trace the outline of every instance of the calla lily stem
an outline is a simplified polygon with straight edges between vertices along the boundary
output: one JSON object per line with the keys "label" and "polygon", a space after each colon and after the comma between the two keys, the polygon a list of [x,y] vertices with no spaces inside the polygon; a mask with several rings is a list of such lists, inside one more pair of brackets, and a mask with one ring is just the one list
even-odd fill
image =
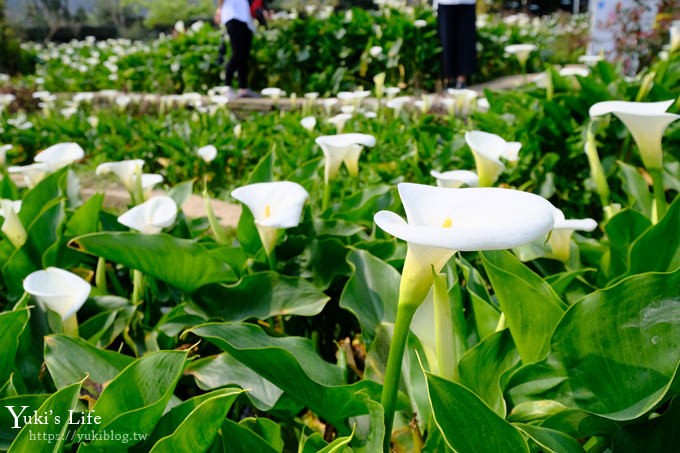
{"label": "calla lily stem", "polygon": [[131,301],[133,305],[138,305],[142,300],[143,287],[144,283],[143,278],[143,273],[140,271],[135,269],[133,272],[133,286],[132,301]]}
{"label": "calla lily stem", "polygon": [[63,330],[65,334],[75,337],[79,336],[79,328],[77,318],[75,313],[64,320],[63,321]]}
{"label": "calla lily stem", "polygon": [[95,284],[98,289],[105,292],[107,287],[106,282],[106,262],[103,257],[99,257],[97,263],[96,271],[95,276]]}
{"label": "calla lily stem", "polygon": [[663,173],[662,169],[650,169],[649,172],[652,178],[654,195],[655,199],[656,209],[656,216],[652,219],[654,223],[656,223],[661,220],[664,216],[667,210],[667,206],[664,189],[663,180]]}
{"label": "calla lily stem", "polygon": [[324,185],[324,189],[322,203],[322,212],[326,210],[328,207],[330,200],[330,185],[329,181],[326,181]]}
{"label": "calla lily stem", "polygon": [[381,402],[384,409],[385,423],[384,453],[389,453],[391,448],[391,436],[394,420],[394,416],[397,396],[400,380],[403,357],[411,322],[415,313],[417,307],[412,304],[399,304],[397,311],[397,315],[387,362]]}

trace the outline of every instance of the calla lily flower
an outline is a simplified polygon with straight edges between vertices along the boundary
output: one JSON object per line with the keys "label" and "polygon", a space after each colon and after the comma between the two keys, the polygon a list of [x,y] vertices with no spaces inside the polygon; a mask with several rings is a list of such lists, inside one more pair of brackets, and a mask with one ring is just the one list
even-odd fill
{"label": "calla lily flower", "polygon": [[457,188],[466,185],[470,187],[478,187],[479,183],[479,177],[475,172],[467,170],[457,170],[442,172],[433,170],[429,173],[437,179],[437,186],[442,187]]}
{"label": "calla lily flower", "polygon": [[507,142],[498,135],[480,131],[473,131],[465,133],[465,140],[473,153],[479,177],[479,185],[483,187],[492,186],[505,168],[501,158],[511,162],[516,162],[518,158],[518,154],[522,145],[518,142]]}
{"label": "calla lily flower", "polygon": [[453,104],[449,106],[449,113],[461,116],[467,116],[476,104],[476,100],[478,95],[476,91],[468,89],[450,89],[447,90],[448,94],[452,96]]}
{"label": "calla lily flower", "polygon": [[217,154],[217,148],[213,145],[207,145],[202,147],[197,150],[197,154],[207,163],[212,162],[216,158]]}
{"label": "calla lily flower", "polygon": [[566,220],[563,212],[559,208],[554,208],[553,214],[554,220],[554,224],[552,232],[549,237],[548,242],[554,256],[559,259],[565,262],[569,260],[570,250],[570,243],[571,237],[574,231],[584,231],[589,232],[594,230],[597,226],[597,222],[593,218],[577,219],[572,219]]}
{"label": "calla lily flower", "polygon": [[174,200],[166,195],[152,198],[145,202],[139,205],[134,207],[118,217],[117,221],[121,224],[145,234],[153,234],[158,233],[164,228],[168,227],[173,224],[176,218],[178,208]]}
{"label": "calla lily flower", "polygon": [[348,113],[340,113],[326,120],[328,122],[336,126],[336,133],[341,134],[347,121],[352,118],[352,114]]}
{"label": "calla lily flower", "polygon": [[303,127],[307,130],[311,132],[315,127],[317,122],[314,116],[309,116],[302,118],[300,122],[302,126]]}
{"label": "calla lily flower", "polygon": [[109,162],[98,165],[95,173],[99,176],[110,173],[114,173],[121,181],[128,191],[134,192],[137,179],[137,175],[141,175],[142,169],[144,165],[144,161],[140,159],[133,160],[125,160],[117,162]]}
{"label": "calla lily flower", "polygon": [[35,156],[34,160],[35,162],[45,164],[50,172],[53,172],[83,158],[85,154],[81,146],[76,143],[68,142],[66,143],[61,143],[50,146]]}
{"label": "calla lily flower", "polygon": [[321,148],[325,157],[325,181],[326,183],[336,175],[342,163],[346,166],[350,175],[355,176],[358,174],[358,159],[363,146],[367,146],[371,147],[375,145],[375,137],[367,134],[355,133],[350,133],[346,134],[342,134],[316,137],[315,141]]}
{"label": "calla lily flower", "polygon": [[663,157],[661,143],[664,132],[668,125],[678,119],[680,115],[665,112],[676,101],[669,100],[661,102],[644,102],[606,101],[597,103],[590,107],[589,113],[592,118],[612,113],[616,115],[627,127],[638,146],[643,163],[648,170],[661,170]]}
{"label": "calla lily flower", "polygon": [[594,66],[600,61],[604,60],[604,57],[601,55],[583,55],[578,57],[578,62],[582,63],[588,66]]}
{"label": "calla lily flower", "polygon": [[279,88],[275,87],[268,87],[261,90],[261,94],[264,96],[268,97],[275,101],[276,101],[287,93]]}
{"label": "calla lily flower", "polygon": [[0,216],[4,218],[2,225],[0,229],[9,240],[15,248],[21,248],[27,239],[27,233],[17,214],[18,214],[21,208],[21,201],[15,201],[4,199],[0,199]]}
{"label": "calla lily flower", "polygon": [[429,290],[432,280],[431,266],[438,272],[455,251],[503,250],[527,243],[548,233],[554,227],[553,205],[538,195],[510,189],[482,188],[454,189],[407,183],[402,183],[397,187],[406,213],[407,221],[391,211],[380,211],[374,215],[375,224],[388,233],[407,242],[409,246],[402,276],[401,291],[412,293],[404,295],[409,299],[403,302],[419,305]]}
{"label": "calla lily flower", "polygon": [[384,90],[385,93],[389,100],[390,99],[391,99],[401,92],[401,88],[392,86],[388,87],[385,87]]}
{"label": "calla lily flower", "polygon": [[237,188],[231,192],[231,196],[247,206],[251,212],[266,254],[270,256],[276,243],[278,229],[292,228],[299,224],[303,207],[305,202],[309,196],[308,192],[299,184],[287,181],[280,182],[268,182],[251,184]]}
{"label": "calla lily flower", "polygon": [[674,20],[671,24],[669,31],[670,39],[670,52],[672,53],[680,49],[680,20]]}
{"label": "calla lily flower", "polygon": [[74,273],[55,267],[48,267],[47,269],[36,271],[30,274],[24,279],[23,286],[25,291],[35,297],[39,303],[60,315],[63,321],[74,315],[82,306],[87,299],[91,289],[91,285],[86,281]]}
{"label": "calla lily flower", "polygon": [[145,174],[147,173],[141,175],[141,185],[143,194],[145,199],[149,198],[154,187],[162,182],[164,178],[161,174]]}
{"label": "calla lily flower", "polygon": [[532,44],[516,44],[514,45],[509,45],[504,48],[505,52],[509,54],[514,55],[518,60],[521,66],[524,68],[530,54],[538,48]]}
{"label": "calla lily flower", "polygon": [[9,173],[24,175],[24,180],[28,188],[34,188],[39,182],[43,180],[50,170],[47,164],[43,163],[35,163],[30,165],[20,166],[11,166],[7,169]]}
{"label": "calla lily flower", "polygon": [[6,145],[0,145],[0,166],[5,166],[6,164],[6,152],[13,148],[13,145],[9,144],[4,144]]}

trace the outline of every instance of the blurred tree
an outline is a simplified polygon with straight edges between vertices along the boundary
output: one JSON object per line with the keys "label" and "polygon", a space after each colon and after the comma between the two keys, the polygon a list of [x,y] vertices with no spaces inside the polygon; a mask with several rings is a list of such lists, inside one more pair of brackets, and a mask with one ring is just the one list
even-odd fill
{"label": "blurred tree", "polygon": [[49,41],[59,28],[63,27],[69,24],[71,20],[71,14],[68,7],[68,0],[29,0],[26,10],[27,18],[38,26],[44,26],[48,28],[48,32],[45,39]]}
{"label": "blurred tree", "polygon": [[33,56],[22,50],[19,41],[16,37],[12,29],[5,21],[5,4],[4,0],[0,0],[0,73],[15,74],[19,72],[27,73],[35,70],[35,62]]}
{"label": "blurred tree", "polygon": [[195,18],[211,18],[215,7],[215,2],[212,0],[186,0],[182,1],[172,0],[121,0],[121,7],[131,7],[136,13],[145,14],[144,25],[150,28],[159,25],[171,25],[180,20],[186,21]]}

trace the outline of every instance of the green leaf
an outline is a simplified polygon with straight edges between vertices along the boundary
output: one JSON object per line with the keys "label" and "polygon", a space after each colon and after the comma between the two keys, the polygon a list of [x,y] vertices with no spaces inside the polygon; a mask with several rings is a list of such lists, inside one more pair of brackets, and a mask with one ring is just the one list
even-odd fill
{"label": "green leaf", "polygon": [[209,390],[228,385],[235,385],[248,390],[246,394],[256,408],[263,411],[267,411],[273,408],[282,395],[283,391],[237,360],[227,353],[223,353],[218,355],[194,361],[186,369],[185,373],[194,377],[200,389]]}
{"label": "green leaf", "polygon": [[56,172],[49,175],[23,196],[22,207],[18,215],[24,226],[28,225],[36,219],[41,211],[49,204],[53,203],[61,197],[63,197],[65,192],[65,183],[66,179],[65,174],[67,169],[66,167]]}
{"label": "green leaf", "polygon": [[[39,415],[45,414],[49,417],[46,424],[23,424],[21,419],[20,423],[23,427],[10,447],[7,453],[23,453],[28,451],[38,453],[48,453],[60,452],[67,441],[71,440],[70,436],[75,432],[69,429],[69,425],[66,421],[70,410],[74,410],[77,405],[81,384],[77,382],[60,390],[53,394],[38,408],[26,408],[26,412],[30,414],[35,409]],[[23,408],[14,408],[15,414],[19,414]],[[47,439],[42,441],[36,441],[36,439]],[[55,417],[60,417],[59,423]],[[55,439],[51,442],[46,440]]]}
{"label": "green leaf", "polygon": [[[629,260],[629,252],[631,244],[651,226],[650,220],[636,211],[628,210],[624,210],[613,217],[605,226],[605,231],[609,239],[609,252],[605,261],[605,270],[607,275],[611,278],[622,274],[626,272],[630,265]],[[608,259],[608,265],[606,261]]]}
{"label": "green leaf", "polygon": [[612,451],[627,453],[645,452],[655,452],[674,451],[680,444],[680,430],[678,430],[678,420],[680,420],[680,397],[676,396],[671,402],[668,408],[662,415],[637,423],[624,426],[614,437]]}
{"label": "green leaf", "polygon": [[245,276],[234,285],[213,285],[205,286],[194,295],[194,302],[209,315],[229,321],[241,321],[253,318],[258,319],[266,319],[274,316],[285,315],[313,316],[321,312],[329,298],[310,283],[301,278],[284,276],[275,272],[261,272]]}
{"label": "green leaf", "polygon": [[18,310],[0,313],[0,351],[3,351],[0,355],[0,386],[6,382],[15,369],[15,358],[19,345],[19,338],[27,325],[29,318],[29,311],[26,307]]}
{"label": "green leaf", "polygon": [[669,208],[665,216],[656,224],[635,241],[630,250],[630,269],[627,275],[646,272],[662,272],[673,271],[680,267],[680,197],[676,197],[675,201]]}
{"label": "green leaf", "polygon": [[483,263],[500,304],[502,310],[506,317],[506,321],[523,362],[528,363],[543,359],[548,352],[549,346],[549,340],[555,327],[563,314],[565,305],[554,291],[550,285],[524,265],[508,251],[487,251],[481,253]]}
{"label": "green leaf", "polygon": [[[21,429],[13,428],[15,421],[8,407],[13,407],[16,415],[18,414],[23,406],[28,406],[24,414],[32,415],[34,410],[36,410],[51,396],[47,394],[21,394],[7,397],[0,399],[0,427],[0,449],[6,451],[19,433]],[[19,426],[24,425],[22,421]]]}
{"label": "green leaf", "polygon": [[255,452],[270,453],[281,453],[281,450],[277,449],[265,439],[241,424],[227,419],[222,426],[222,433],[224,441],[224,447],[226,451],[237,453],[251,453]]}
{"label": "green leaf", "polygon": [[194,180],[192,179],[177,184],[168,191],[168,196],[174,200],[178,207],[182,207],[186,201],[188,201],[191,196],[193,192],[193,186]]}
{"label": "green leaf", "polygon": [[93,409],[103,422],[95,430],[92,426],[86,427],[93,432],[109,431],[118,434],[117,438],[107,440],[100,438],[80,447],[83,452],[112,448],[126,448],[143,440],[139,437],[150,433],[162,415],[172,395],[176,384],[182,372],[188,353],[179,351],[162,351],[149,354],[135,361],[114,378],[101,394]]}
{"label": "green leaf", "polygon": [[100,193],[95,193],[68,218],[65,228],[65,235],[71,237],[96,232],[99,227],[99,216],[104,198],[104,195]]}
{"label": "green leaf", "polygon": [[261,417],[248,417],[239,421],[239,424],[249,429],[264,439],[278,451],[282,451],[284,447],[283,440],[281,436],[281,426],[276,421]]}
{"label": "green leaf", "polygon": [[448,446],[457,452],[466,453],[529,452],[527,444],[517,429],[500,417],[480,400],[479,397],[463,386],[446,380],[426,372],[427,386],[435,421]]}
{"label": "green leaf", "polygon": [[250,184],[273,181],[274,177],[273,173],[275,160],[275,153],[273,149],[264,155],[253,169],[248,179],[248,184]]}
{"label": "green leaf", "polygon": [[614,286],[592,293],[573,305],[558,324],[552,339],[551,355],[545,361],[519,369],[510,379],[507,392],[515,404],[523,401],[552,399],[570,407],[575,407],[614,420],[630,420],[640,417],[664,400],[678,371],[677,340],[680,336],[680,326],[678,289],[680,285],[680,269],[673,273],[636,275],[625,279]]}
{"label": "green leaf", "polygon": [[515,424],[514,426],[518,428],[527,435],[542,448],[545,453],[582,453],[586,450],[573,438],[559,431],[537,426],[525,424]]}
{"label": "green leaf", "polygon": [[651,217],[653,201],[650,192],[649,185],[644,178],[639,172],[637,168],[622,161],[616,161],[621,170],[619,174],[622,184],[623,189],[628,196],[629,204],[633,206],[638,211],[647,217]]}
{"label": "green leaf", "polygon": [[352,312],[358,319],[362,329],[362,334],[368,344],[374,336],[377,325],[381,322],[394,322],[396,318],[396,311],[399,287],[401,276],[395,268],[364,250],[351,250],[347,257],[347,262],[352,270],[352,274],[344,288],[340,298],[340,306]]}
{"label": "green leaf", "polygon": [[293,336],[278,338],[267,336],[261,328],[254,325],[235,323],[208,323],[196,327],[190,331],[206,339],[229,353],[235,358],[281,389],[292,398],[299,401],[330,422],[337,428],[342,427],[342,421],[347,417],[369,413],[364,403],[355,397],[355,393],[360,391],[365,392],[375,400],[379,400],[380,386],[372,381],[360,381],[351,385],[344,385],[343,369],[322,360],[307,339]]}
{"label": "green leaf", "polygon": [[463,356],[459,363],[460,383],[476,394],[497,414],[503,418],[506,414],[506,405],[503,395],[501,384],[501,377],[506,371],[519,363],[519,358],[508,329],[501,331],[488,336]]}
{"label": "green leaf", "polygon": [[164,234],[143,234],[128,232],[116,232],[112,233],[95,233],[77,237],[70,242],[70,246],[83,252],[102,257],[106,259],[143,272],[188,292],[192,292],[204,285],[235,280],[235,274],[227,264],[218,260],[199,244],[190,240],[180,239]]}
{"label": "green leaf", "polygon": [[170,434],[160,439],[151,449],[151,453],[174,452],[195,452],[206,451],[213,442],[219,431],[228,412],[236,398],[243,391],[231,389],[226,391],[212,392],[213,397],[197,397],[202,400],[193,407],[185,407],[186,403],[172,409],[166,416],[175,417],[174,421],[179,422],[176,429]]}
{"label": "green leaf", "polygon": [[499,322],[500,314],[497,306],[493,304],[490,296],[487,291],[486,284],[478,271],[472,265],[460,257],[457,261],[462,270],[465,281],[465,288],[470,298],[476,331],[480,339],[494,333]]}
{"label": "green leaf", "polygon": [[44,355],[47,368],[57,388],[62,388],[75,382],[80,382],[88,376],[90,381],[101,385],[107,383],[135,360],[133,358],[116,352],[98,348],[80,338],[59,334],[45,336],[45,350]]}

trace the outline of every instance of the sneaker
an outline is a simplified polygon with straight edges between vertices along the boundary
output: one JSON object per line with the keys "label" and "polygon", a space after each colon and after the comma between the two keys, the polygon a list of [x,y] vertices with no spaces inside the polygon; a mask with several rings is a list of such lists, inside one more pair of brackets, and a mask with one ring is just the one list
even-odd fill
{"label": "sneaker", "polygon": [[243,88],[238,90],[238,98],[259,98],[262,96],[261,95],[247,88]]}

